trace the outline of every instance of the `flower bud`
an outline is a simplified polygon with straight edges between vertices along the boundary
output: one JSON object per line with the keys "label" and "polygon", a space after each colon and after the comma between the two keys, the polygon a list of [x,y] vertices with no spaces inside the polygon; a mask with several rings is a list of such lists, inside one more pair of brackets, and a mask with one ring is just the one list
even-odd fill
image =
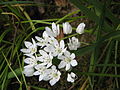
{"label": "flower bud", "polygon": [[84,33],[85,24],[84,23],[80,23],[77,28],[76,31],[76,32],[80,34]]}
{"label": "flower bud", "polygon": [[70,34],[72,32],[72,28],[70,24],[68,22],[64,22],[66,23],[63,23],[63,30],[64,34]]}

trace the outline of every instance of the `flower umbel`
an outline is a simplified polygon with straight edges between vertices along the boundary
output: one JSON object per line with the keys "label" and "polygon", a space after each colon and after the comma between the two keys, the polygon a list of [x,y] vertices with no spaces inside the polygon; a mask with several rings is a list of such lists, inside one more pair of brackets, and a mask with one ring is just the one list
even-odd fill
{"label": "flower umbel", "polygon": [[[36,42],[32,37],[32,42],[26,41],[24,43],[26,48],[22,49],[21,48],[21,52],[23,52],[25,56],[25,57],[24,61],[26,65],[25,64],[23,73],[28,77],[35,75],[35,76],[39,76],[39,81],[49,81],[50,85],[52,86],[57,83],[60,79],[62,72],[61,74],[61,69],[65,69],[64,72],[72,70],[72,68],[78,65],[78,63],[76,59],[75,58],[75,54],[70,52],[69,50],[76,50],[80,47],[80,43],[78,39],[75,36],[68,38],[69,36],[67,38],[69,40],[64,40],[62,39],[66,39],[66,37],[64,38],[62,38],[68,34],[71,34],[72,32],[72,26],[67,22],[63,23],[63,30],[60,30],[60,28],[58,24],[55,24],[53,21],[52,26],[52,28],[46,27],[45,26],[45,30],[43,33],[41,37],[37,36],[35,36]],[[67,80],[68,82],[72,82],[73,83],[75,81],[76,77],[75,73],[71,72],[72,73],[68,73]],[[80,23],[76,30],[77,33],[82,34],[84,31],[85,24],[84,23]],[[65,33],[66,35],[64,35]]]}

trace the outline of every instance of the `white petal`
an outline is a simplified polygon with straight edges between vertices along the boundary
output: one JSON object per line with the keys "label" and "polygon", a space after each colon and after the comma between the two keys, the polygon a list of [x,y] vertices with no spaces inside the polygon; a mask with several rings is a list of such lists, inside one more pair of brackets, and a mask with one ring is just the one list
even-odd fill
{"label": "white petal", "polygon": [[48,63],[46,68],[50,68],[48,67],[52,66],[52,63]]}
{"label": "white petal", "polygon": [[43,80],[43,77],[45,76],[41,75],[39,77],[39,81]]}
{"label": "white petal", "polygon": [[37,57],[36,60],[41,62],[45,61],[44,60],[43,56],[39,56],[41,57]]}
{"label": "white petal", "polygon": [[64,68],[66,64],[64,61],[61,61],[59,65],[58,66],[59,69]]}
{"label": "white petal", "polygon": [[71,43],[71,39],[69,37],[69,43]]}
{"label": "white petal", "polygon": [[40,54],[43,56],[48,56],[48,55],[45,51],[41,50],[39,50]]}
{"label": "white petal", "polygon": [[57,35],[57,31],[58,33],[57,28],[57,27],[55,23],[53,21],[52,25],[52,29],[55,35],[56,38]]}
{"label": "white petal", "polygon": [[67,81],[70,82],[71,82],[72,79],[70,74],[68,73],[67,77]]}
{"label": "white petal", "polygon": [[52,25],[52,29],[55,30],[56,29],[56,25],[53,21]]}
{"label": "white petal", "polygon": [[69,35],[72,31],[72,27],[68,22],[68,33]]}
{"label": "white petal", "polygon": [[53,59],[53,57],[50,52],[49,55],[50,59]]}
{"label": "white petal", "polygon": [[67,81],[70,82],[74,82],[74,79],[70,76],[72,75],[68,74]]}
{"label": "white petal", "polygon": [[47,75],[42,79],[46,81],[47,81],[51,79],[52,78],[48,75]]}
{"label": "white petal", "polygon": [[60,33],[60,29],[58,24],[57,26],[57,35],[61,34]]}
{"label": "white petal", "polygon": [[73,52],[70,56],[71,59],[74,59],[75,58],[75,54]]}
{"label": "white petal", "polygon": [[35,59],[35,55],[34,57],[33,54],[25,54],[25,55],[34,59]]}
{"label": "white petal", "polygon": [[52,52],[56,49],[51,45],[46,46],[44,49],[46,52]]}
{"label": "white petal", "polygon": [[36,43],[34,39],[32,38],[33,45],[35,48],[36,44]]}
{"label": "white petal", "polygon": [[27,58],[25,60],[24,58],[24,62],[27,64],[30,64],[32,60],[31,58]]}
{"label": "white petal", "polygon": [[35,66],[35,70],[36,68],[37,70],[44,66],[44,65],[39,64]]}
{"label": "white petal", "polygon": [[70,43],[68,43],[68,46],[70,50],[77,50],[77,48],[74,44]]}
{"label": "white petal", "polygon": [[76,74],[75,76],[75,73],[71,72],[71,77],[75,78]]}
{"label": "white petal", "polygon": [[36,39],[41,42],[42,39],[43,41],[43,39],[37,36],[35,36]]}
{"label": "white petal", "polygon": [[53,79],[49,81],[50,85],[52,86],[57,82],[56,79]]}
{"label": "white petal", "polygon": [[73,66],[79,65],[78,64],[76,60],[72,60],[71,63],[72,67]]}
{"label": "white petal", "polygon": [[31,58],[35,59],[36,58],[32,55],[34,54],[23,54]]}
{"label": "white petal", "polygon": [[65,58],[65,56],[61,55],[57,57],[59,58],[58,59],[64,60]]}
{"label": "white petal", "polygon": [[31,44],[33,43],[26,41],[24,42],[24,43],[27,48],[28,48],[33,45]]}
{"label": "white petal", "polygon": [[46,31],[44,31],[43,34],[43,38],[48,38],[48,35]]}
{"label": "white petal", "polygon": [[57,73],[59,77],[58,79],[60,79],[61,72],[59,70]]}
{"label": "white petal", "polygon": [[28,49],[21,49],[20,51],[24,53],[30,53],[30,50]]}
{"label": "white petal", "polygon": [[32,74],[34,75],[40,75],[40,73],[41,72],[37,71]]}
{"label": "white petal", "polygon": [[63,29],[64,35],[66,32],[66,27],[64,22],[63,24]]}
{"label": "white petal", "polygon": [[54,70],[56,70],[56,66],[54,64],[51,68]]}
{"label": "white petal", "polygon": [[46,33],[51,37],[55,37],[55,34],[53,33],[49,27],[45,27]]}
{"label": "white petal", "polygon": [[24,75],[28,77],[33,76],[34,71],[33,67],[29,68],[24,68],[24,69],[23,73],[26,74]]}
{"label": "white petal", "polygon": [[68,71],[70,68],[70,64],[66,64],[66,66],[65,70]]}
{"label": "white petal", "polygon": [[24,66],[24,69],[29,68],[33,68],[33,65],[28,65]]}
{"label": "white petal", "polygon": [[65,51],[64,54],[66,57],[70,57],[70,52],[69,51]]}
{"label": "white petal", "polygon": [[62,52],[64,53],[66,51],[67,47],[63,49]]}
{"label": "white petal", "polygon": [[60,43],[60,48],[63,49],[64,49],[65,46],[64,41],[65,40],[61,40]]}
{"label": "white petal", "polygon": [[54,46],[59,46],[58,40],[56,39],[54,39],[53,42]]}

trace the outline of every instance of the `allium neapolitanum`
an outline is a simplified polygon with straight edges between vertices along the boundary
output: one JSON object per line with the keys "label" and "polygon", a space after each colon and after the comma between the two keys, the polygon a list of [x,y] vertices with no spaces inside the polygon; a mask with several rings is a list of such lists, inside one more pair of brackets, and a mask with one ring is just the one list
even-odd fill
{"label": "allium neapolitanum", "polygon": [[[76,74],[72,72],[69,71],[71,71],[73,67],[77,66],[78,64],[77,60],[75,59],[75,55],[74,53],[70,53],[70,50],[76,50],[80,47],[80,43],[78,39],[79,38],[74,37],[68,38],[68,42],[65,44],[64,40],[60,40],[59,42],[57,37],[61,34],[59,25],[56,25],[53,21],[52,25],[52,29],[48,27],[45,27],[45,31],[43,32],[42,37],[37,36],[36,35],[34,40],[32,37],[32,42],[26,41],[24,43],[26,47],[27,48],[21,49],[21,53],[22,51],[26,57],[24,60],[24,61],[26,64],[26,66],[24,66],[24,71],[22,72],[26,75],[25,76],[29,77],[34,75],[38,75],[39,77],[39,81],[45,80],[43,81],[49,81],[50,85],[52,86],[57,82],[58,82],[62,74],[61,71],[61,69],[65,71],[68,73],[67,78],[66,78],[68,82],[72,82],[72,84],[75,80]],[[62,34],[66,34],[65,35],[73,33],[72,32],[72,27],[68,22],[64,22],[66,23],[63,23],[63,29]],[[79,35],[80,34],[84,33],[84,29],[85,25],[84,23],[80,23],[77,28],[76,31]],[[57,65],[55,65],[53,64],[54,58],[61,62]]]}

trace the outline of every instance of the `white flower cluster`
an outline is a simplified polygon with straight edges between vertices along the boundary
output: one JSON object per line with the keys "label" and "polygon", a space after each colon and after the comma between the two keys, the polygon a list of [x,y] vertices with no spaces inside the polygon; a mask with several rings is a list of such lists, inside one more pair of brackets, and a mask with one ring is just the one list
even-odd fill
{"label": "white flower cluster", "polygon": [[[28,65],[24,66],[24,70],[23,73],[27,76],[29,77],[35,75],[39,75],[39,81],[45,80],[43,81],[49,81],[50,85],[52,86],[57,82],[59,81],[61,74],[60,69],[65,69],[65,71],[69,71],[74,67],[78,65],[78,63],[75,59],[75,54],[73,53],[71,53],[67,50],[76,50],[80,47],[80,43],[76,37],[69,38],[69,42],[67,44],[65,44],[64,40],[62,40],[58,41],[57,37],[61,34],[60,31],[60,27],[54,23],[52,23],[52,29],[48,27],[45,27],[45,31],[43,32],[42,37],[35,36],[36,42],[32,37],[32,43],[28,41],[25,41],[24,43],[26,47],[26,48],[20,50],[24,53],[24,54],[26,57],[24,60],[24,62]],[[63,34],[70,34],[72,33],[72,29],[71,25],[67,22],[63,23]],[[79,24],[76,30],[77,33],[82,34],[84,31],[85,24],[84,23],[80,23],[82,24]],[[67,81],[70,82],[74,82],[76,75],[72,72],[70,73],[68,73]],[[53,62],[53,58],[57,62],[61,61],[60,62],[58,65],[54,65]],[[68,45],[66,46],[64,45]],[[68,48],[66,47],[68,46]]]}

